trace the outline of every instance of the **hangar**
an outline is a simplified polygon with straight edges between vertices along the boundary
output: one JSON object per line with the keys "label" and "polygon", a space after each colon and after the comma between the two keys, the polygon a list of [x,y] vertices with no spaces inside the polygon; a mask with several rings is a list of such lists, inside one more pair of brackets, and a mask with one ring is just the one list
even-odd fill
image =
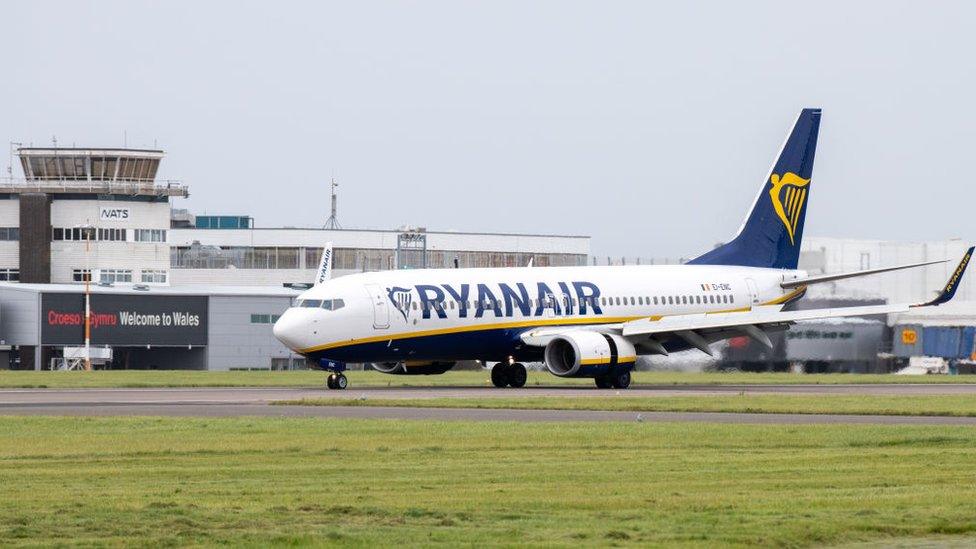
{"label": "hangar", "polygon": [[[106,366],[115,368],[220,370],[304,368],[304,359],[293,354],[272,336],[273,322],[291,303],[299,291],[282,287],[117,287],[93,286],[91,290],[91,346],[111,349],[111,363]],[[65,348],[81,346],[84,341],[84,295],[82,286],[73,284],[33,284],[1,283],[0,300],[3,305],[0,321],[0,359],[0,368],[7,366],[17,369],[49,369],[63,361]]]}

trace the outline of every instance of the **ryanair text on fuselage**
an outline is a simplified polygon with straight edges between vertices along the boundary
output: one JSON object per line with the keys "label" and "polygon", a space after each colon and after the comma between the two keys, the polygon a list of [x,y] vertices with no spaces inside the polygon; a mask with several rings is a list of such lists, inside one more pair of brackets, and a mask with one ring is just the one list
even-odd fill
{"label": "ryanair text on fuselage", "polygon": [[445,308],[445,300],[457,301],[459,318],[482,318],[487,312],[497,317],[513,317],[517,313],[521,316],[543,316],[548,308],[555,315],[570,315],[603,314],[600,303],[601,290],[596,284],[586,281],[556,282],[553,286],[546,282],[526,283],[500,283],[491,287],[484,283],[440,284],[417,284],[412,288],[394,287],[386,289],[391,302],[406,321],[410,315],[414,291],[419,299],[417,308],[421,313],[423,319],[428,319],[435,315],[439,318],[447,318],[448,312]]}

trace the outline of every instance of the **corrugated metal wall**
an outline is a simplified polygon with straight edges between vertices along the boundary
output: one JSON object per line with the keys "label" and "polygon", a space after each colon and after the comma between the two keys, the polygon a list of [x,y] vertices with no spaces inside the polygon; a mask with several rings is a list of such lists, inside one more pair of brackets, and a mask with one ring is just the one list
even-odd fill
{"label": "corrugated metal wall", "polygon": [[976,342],[976,326],[924,326],[916,324],[905,324],[896,326],[893,331],[893,340],[892,351],[895,356],[906,358],[913,356],[926,356],[963,359],[975,359],[974,354]]}
{"label": "corrugated metal wall", "polygon": [[960,343],[961,329],[957,327],[946,327],[933,326],[924,328],[923,343],[923,352],[925,356],[953,358],[958,356]]}

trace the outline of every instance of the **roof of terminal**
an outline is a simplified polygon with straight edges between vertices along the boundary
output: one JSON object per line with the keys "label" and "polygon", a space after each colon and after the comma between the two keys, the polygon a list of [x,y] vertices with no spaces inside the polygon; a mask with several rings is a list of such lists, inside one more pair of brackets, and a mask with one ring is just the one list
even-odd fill
{"label": "roof of terminal", "polygon": [[[139,290],[129,286],[105,286],[95,284],[91,286],[91,293],[96,294],[166,295],[242,296],[261,297],[296,297],[303,291],[285,287],[265,286],[219,286],[197,285],[173,286],[148,286],[149,290]],[[84,293],[84,284],[35,284],[8,282],[0,284],[0,289],[38,293]]]}
{"label": "roof of terminal", "polygon": [[588,239],[593,237],[586,235],[572,235],[537,233],[476,232],[472,231],[446,230],[433,230],[427,229],[421,232],[409,230],[395,229],[357,228],[330,229],[319,227],[304,227],[286,226],[284,227],[210,228],[192,227],[177,227],[170,229],[174,232],[185,232],[208,231],[201,234],[215,234],[220,231],[242,232],[253,231],[257,232],[284,231],[303,231],[326,234],[331,233],[339,234],[344,233],[373,233],[396,234],[412,233],[432,235],[490,236],[555,238]]}
{"label": "roof of terminal", "polygon": [[18,147],[17,154],[21,156],[48,155],[67,156],[88,155],[111,156],[145,156],[160,157],[165,154],[163,150],[153,149],[140,149],[120,147],[108,147],[104,148],[94,147],[88,147],[80,148],[72,147],[68,148],[64,147]]}

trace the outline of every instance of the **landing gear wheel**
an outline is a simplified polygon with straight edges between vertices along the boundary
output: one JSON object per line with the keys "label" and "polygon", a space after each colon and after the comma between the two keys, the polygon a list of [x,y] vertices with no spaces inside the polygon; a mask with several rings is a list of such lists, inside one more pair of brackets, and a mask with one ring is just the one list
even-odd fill
{"label": "landing gear wheel", "polygon": [[609,375],[605,375],[603,376],[598,376],[594,378],[595,383],[598,388],[602,389],[606,389],[611,388],[612,385],[611,380]]}
{"label": "landing gear wheel", "polygon": [[348,385],[348,381],[345,375],[339,372],[336,377],[335,385],[334,389],[342,390],[346,389]]}
{"label": "landing gear wheel", "polygon": [[329,389],[336,389],[336,382],[337,374],[333,373],[327,377],[327,382],[326,384]]}
{"label": "landing gear wheel", "polygon": [[623,389],[628,388],[631,382],[631,375],[629,371],[625,371],[612,376],[612,383],[614,388]]}
{"label": "landing gear wheel", "polygon": [[508,384],[514,388],[521,388],[525,386],[527,379],[527,373],[525,367],[520,363],[514,363],[508,367]]}
{"label": "landing gear wheel", "polygon": [[498,363],[491,369],[491,380],[494,386],[500,388],[506,387],[509,383],[509,369],[507,365],[503,363]]}

